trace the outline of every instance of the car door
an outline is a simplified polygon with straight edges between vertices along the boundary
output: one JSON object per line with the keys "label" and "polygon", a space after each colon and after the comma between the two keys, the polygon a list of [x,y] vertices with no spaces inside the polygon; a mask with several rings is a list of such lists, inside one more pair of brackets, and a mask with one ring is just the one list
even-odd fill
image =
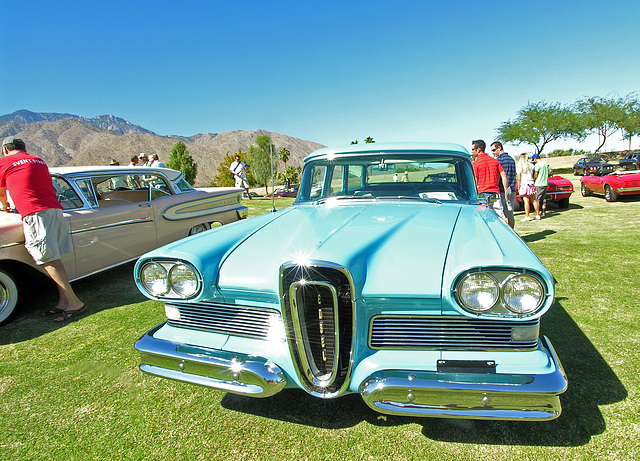
{"label": "car door", "polygon": [[[83,178],[75,181],[87,200],[91,204],[91,208],[78,210],[70,210],[65,213],[69,220],[74,247],[77,277],[81,277],[134,259],[156,247],[156,235],[154,218],[147,190],[142,184],[132,180],[128,189],[122,189],[118,178],[103,176],[99,178]],[[113,197],[116,192],[121,192],[122,198]],[[109,192],[113,193],[110,197]]]}

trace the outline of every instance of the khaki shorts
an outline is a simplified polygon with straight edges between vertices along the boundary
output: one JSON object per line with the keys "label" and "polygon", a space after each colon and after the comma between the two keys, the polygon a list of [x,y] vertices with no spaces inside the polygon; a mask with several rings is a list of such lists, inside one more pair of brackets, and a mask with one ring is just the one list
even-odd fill
{"label": "khaki shorts", "polygon": [[66,222],[63,216],[62,210],[55,208],[51,208],[25,216],[23,220],[23,226],[25,238],[25,247],[38,265],[45,264],[60,259],[61,255],[72,251],[72,242]]}

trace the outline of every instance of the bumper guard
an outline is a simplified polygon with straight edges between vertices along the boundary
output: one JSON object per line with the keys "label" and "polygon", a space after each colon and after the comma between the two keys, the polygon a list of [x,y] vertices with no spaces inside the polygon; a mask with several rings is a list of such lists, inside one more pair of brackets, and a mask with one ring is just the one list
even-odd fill
{"label": "bumper guard", "polygon": [[258,397],[269,397],[281,391],[286,386],[286,379],[281,369],[265,358],[256,356],[228,352],[215,349],[210,349],[155,339],[152,334],[165,324],[161,324],[145,334],[134,346],[141,356],[140,371],[162,377],[211,387],[234,393]]}

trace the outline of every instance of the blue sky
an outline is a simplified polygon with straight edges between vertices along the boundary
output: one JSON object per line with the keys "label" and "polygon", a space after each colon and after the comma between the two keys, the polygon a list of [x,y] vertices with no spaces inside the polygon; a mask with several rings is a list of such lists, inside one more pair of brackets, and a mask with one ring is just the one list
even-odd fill
{"label": "blue sky", "polygon": [[[625,96],[640,89],[639,31],[640,1],[615,1],[378,1],[188,1],[2,1],[3,23],[0,52],[4,68],[0,75],[0,115],[23,109],[93,116],[112,114],[163,135],[193,135],[198,133],[263,129],[329,145],[345,144],[371,136],[377,141],[447,141],[469,146],[472,139],[492,140],[500,123],[516,117],[516,112],[530,101],[572,103],[585,96]],[[595,150],[596,143],[581,145],[572,140],[571,147]],[[617,134],[610,147],[623,147]],[[9,26],[12,17],[19,23]]]}

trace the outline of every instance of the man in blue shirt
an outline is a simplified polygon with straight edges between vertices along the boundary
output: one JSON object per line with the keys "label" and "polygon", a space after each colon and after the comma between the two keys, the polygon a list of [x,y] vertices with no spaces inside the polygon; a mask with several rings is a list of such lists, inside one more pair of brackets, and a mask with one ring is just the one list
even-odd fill
{"label": "man in blue shirt", "polygon": [[514,228],[515,223],[514,210],[516,198],[516,171],[515,160],[503,150],[503,146],[500,141],[496,141],[491,144],[491,152],[501,165],[507,177],[509,188],[505,191],[502,183],[499,183],[500,191],[500,198],[502,203],[505,216],[510,227]]}

